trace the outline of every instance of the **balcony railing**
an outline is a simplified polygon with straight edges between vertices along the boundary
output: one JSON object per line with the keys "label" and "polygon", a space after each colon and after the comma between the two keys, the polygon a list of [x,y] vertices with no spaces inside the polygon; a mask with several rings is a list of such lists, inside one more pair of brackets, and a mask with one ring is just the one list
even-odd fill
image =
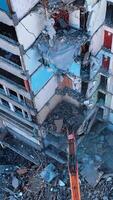
{"label": "balcony railing", "polygon": [[16,68],[18,69],[22,69],[22,67],[15,63],[1,56],[0,57],[0,61],[7,63],[10,65],[11,65]]}
{"label": "balcony railing", "polygon": [[1,38],[7,41],[8,42],[9,42],[15,45],[19,45],[20,44],[16,41],[2,34],[0,34],[0,38]]}

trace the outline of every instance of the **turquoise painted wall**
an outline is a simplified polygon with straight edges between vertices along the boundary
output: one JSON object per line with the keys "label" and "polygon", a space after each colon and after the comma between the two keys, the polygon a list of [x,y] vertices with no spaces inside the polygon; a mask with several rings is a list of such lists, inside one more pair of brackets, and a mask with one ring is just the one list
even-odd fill
{"label": "turquoise painted wall", "polygon": [[9,8],[8,7],[7,0],[0,0],[0,9],[1,9],[7,13],[8,14],[10,14]]}

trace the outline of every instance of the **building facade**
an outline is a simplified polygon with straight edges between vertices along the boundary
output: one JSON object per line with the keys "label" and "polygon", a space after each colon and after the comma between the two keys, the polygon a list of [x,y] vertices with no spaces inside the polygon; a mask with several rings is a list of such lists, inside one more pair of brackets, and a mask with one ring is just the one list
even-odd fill
{"label": "building facade", "polygon": [[78,131],[78,135],[87,132],[88,126],[90,127],[94,117],[97,117],[101,120],[108,121],[113,125],[113,85],[112,81],[113,77],[113,29],[112,25],[113,17],[113,1],[101,0],[84,0],[80,1],[64,0],[50,1],[46,2],[37,0],[0,0],[0,110],[1,128],[6,127],[9,133],[20,140],[25,140],[26,143],[39,149],[43,148],[43,137],[45,137],[45,132],[43,128],[43,123],[49,114],[60,102],[65,101],[73,104],[78,108],[82,108],[84,111],[84,119],[82,124]]}

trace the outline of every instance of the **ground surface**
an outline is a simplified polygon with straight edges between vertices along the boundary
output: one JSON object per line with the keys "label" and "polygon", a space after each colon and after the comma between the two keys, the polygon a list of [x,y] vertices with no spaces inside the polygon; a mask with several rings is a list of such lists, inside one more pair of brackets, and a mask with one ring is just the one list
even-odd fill
{"label": "ground surface", "polygon": [[[47,158],[44,154],[40,153],[37,155],[39,159],[39,163],[37,166],[27,161],[26,160],[10,150],[1,148],[0,149],[0,195],[0,200],[16,200],[14,199],[23,200],[71,200],[69,184],[69,179],[67,171],[67,166],[60,165],[55,161]],[[113,200],[113,132],[108,128],[106,128],[105,124],[101,124],[97,123],[89,134],[81,137],[78,140],[78,149],[79,171],[80,176],[81,198],[83,200]],[[53,163],[57,170],[58,175],[49,183],[45,182],[42,178],[40,174],[43,170],[49,163]],[[59,183],[59,179],[63,181],[63,185]],[[9,165],[13,166],[11,169]]]}

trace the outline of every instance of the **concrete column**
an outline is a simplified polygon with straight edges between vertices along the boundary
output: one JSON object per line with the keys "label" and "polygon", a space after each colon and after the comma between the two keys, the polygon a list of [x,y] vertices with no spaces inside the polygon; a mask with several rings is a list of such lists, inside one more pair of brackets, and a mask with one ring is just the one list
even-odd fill
{"label": "concrete column", "polygon": [[8,102],[11,110],[14,112],[15,112],[15,111],[14,107],[12,103]]}
{"label": "concrete column", "polygon": [[6,95],[10,96],[10,94],[8,88],[7,88],[3,85],[4,90]]}
{"label": "concrete column", "polygon": [[28,111],[28,117],[29,121],[32,121],[32,118],[30,113]]}
{"label": "concrete column", "polygon": [[22,113],[24,118],[26,118],[26,116],[24,110],[22,108]]}
{"label": "concrete column", "polygon": [[21,102],[20,94],[18,93],[17,92],[18,101]]}

